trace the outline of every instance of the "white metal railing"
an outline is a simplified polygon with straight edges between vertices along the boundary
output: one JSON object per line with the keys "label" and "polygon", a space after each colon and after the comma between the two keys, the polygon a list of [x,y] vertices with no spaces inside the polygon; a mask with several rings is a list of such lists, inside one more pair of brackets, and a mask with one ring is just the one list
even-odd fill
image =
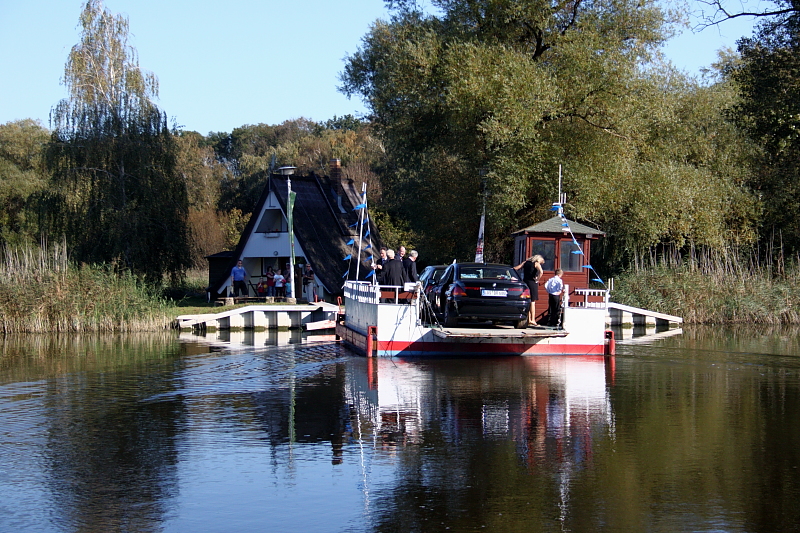
{"label": "white metal railing", "polygon": [[[609,290],[605,289],[590,289],[575,289],[573,294],[583,297],[583,301],[575,301],[575,307],[605,308],[608,306],[609,298]],[[599,302],[589,302],[589,297],[599,297],[603,300]]]}

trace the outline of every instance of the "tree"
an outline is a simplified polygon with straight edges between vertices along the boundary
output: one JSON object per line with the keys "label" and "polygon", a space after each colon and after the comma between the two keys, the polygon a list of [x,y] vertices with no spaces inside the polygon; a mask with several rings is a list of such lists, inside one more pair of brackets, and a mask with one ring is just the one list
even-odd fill
{"label": "tree", "polygon": [[797,163],[800,158],[800,21],[795,17],[779,25],[767,20],[761,24],[753,37],[741,39],[738,47],[741,60],[728,66],[727,72],[739,84],[742,96],[741,101],[733,108],[733,116],[761,150],[757,168],[749,185],[759,194],[764,204],[764,216],[761,231],[762,239],[767,242],[779,235],[788,252],[800,252],[800,214],[797,209],[800,198],[800,172]]}
{"label": "tree", "polygon": [[74,258],[88,262],[112,262],[143,276],[150,282],[159,283],[166,272],[174,278],[181,276],[189,263],[188,204],[186,185],[177,171],[176,142],[164,115],[153,102],[158,90],[157,77],[139,68],[136,52],[128,43],[128,19],[105,11],[102,0],[87,0],[80,18],[82,40],[70,50],[63,81],[70,95],[57,104],[51,115],[53,134],[46,155],[46,166],[52,176],[53,193],[48,199],[47,219],[52,231],[66,233]]}
{"label": "tree", "polygon": [[774,0],[766,2],[760,2],[752,8],[748,9],[748,2],[738,2],[732,6],[728,0],[699,0],[700,5],[708,6],[708,10],[702,8],[699,13],[701,21],[697,28],[702,29],[712,26],[718,25],[735,18],[746,17],[758,19],[771,19],[770,24],[777,26],[790,24],[797,19],[800,9],[800,3],[796,0]]}
{"label": "tree", "polygon": [[40,162],[43,149],[49,137],[49,132],[38,122],[29,119],[0,124],[0,245],[34,241],[38,236],[34,204],[36,195],[45,190],[46,180],[42,175]]}

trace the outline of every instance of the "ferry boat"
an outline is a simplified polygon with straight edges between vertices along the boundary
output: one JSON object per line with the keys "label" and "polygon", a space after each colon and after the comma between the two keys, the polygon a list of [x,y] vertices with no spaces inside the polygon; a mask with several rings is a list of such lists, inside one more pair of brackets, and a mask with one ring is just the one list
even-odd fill
{"label": "ferry boat", "polygon": [[386,287],[363,281],[348,280],[344,287],[344,310],[337,321],[336,334],[344,342],[365,356],[398,357],[418,357],[516,355],[530,356],[543,355],[615,355],[614,333],[606,328],[607,308],[607,290],[601,302],[577,302],[570,306],[568,286],[564,289],[562,326],[558,329],[539,327],[524,329],[500,326],[476,325],[472,327],[444,327],[434,320],[432,324],[423,319],[430,314],[424,312],[425,297],[421,292],[418,284],[407,284],[403,287]]}

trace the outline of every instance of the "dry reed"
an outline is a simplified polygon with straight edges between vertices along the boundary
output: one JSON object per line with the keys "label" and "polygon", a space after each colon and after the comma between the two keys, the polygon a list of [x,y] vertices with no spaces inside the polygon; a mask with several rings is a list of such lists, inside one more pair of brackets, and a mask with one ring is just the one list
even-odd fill
{"label": "dry reed", "polygon": [[151,331],[164,328],[169,322],[166,305],[161,298],[130,274],[114,272],[110,267],[91,265],[74,265],[69,261],[65,243],[48,246],[44,244],[40,247],[6,248],[2,251],[0,265],[0,333],[115,332]]}
{"label": "dry reed", "polygon": [[688,323],[701,324],[745,323],[778,325],[783,324],[800,324],[800,270],[796,261],[787,262],[781,253],[775,254],[775,250],[743,252],[734,249],[716,250],[690,248],[688,252],[682,254],[672,249],[636,262],[630,270],[615,280],[614,300],[626,304],[680,316]]}

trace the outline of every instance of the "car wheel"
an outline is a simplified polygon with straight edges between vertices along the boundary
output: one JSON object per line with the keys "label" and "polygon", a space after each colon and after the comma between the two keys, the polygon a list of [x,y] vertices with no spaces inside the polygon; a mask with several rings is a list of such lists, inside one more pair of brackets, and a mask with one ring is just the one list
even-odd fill
{"label": "car wheel", "polygon": [[449,304],[445,305],[444,320],[444,327],[456,327],[458,322],[458,318],[453,314],[454,312]]}
{"label": "car wheel", "polygon": [[514,327],[517,329],[523,329],[528,327],[528,322],[527,318],[514,322]]}

